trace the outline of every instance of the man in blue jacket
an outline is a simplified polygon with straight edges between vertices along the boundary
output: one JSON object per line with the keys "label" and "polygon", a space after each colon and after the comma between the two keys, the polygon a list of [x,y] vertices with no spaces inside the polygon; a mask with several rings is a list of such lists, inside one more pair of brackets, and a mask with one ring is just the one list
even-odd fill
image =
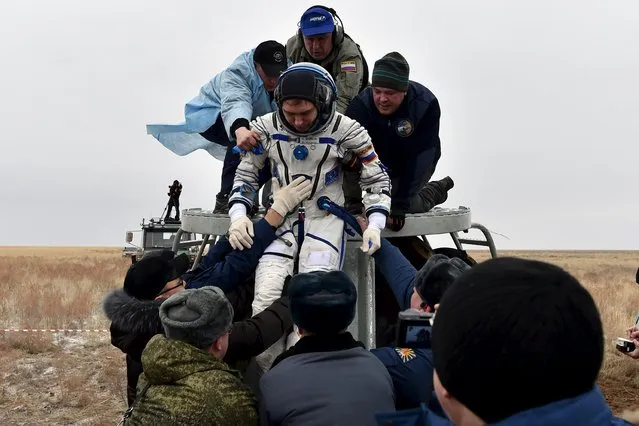
{"label": "man in blue jacket", "polygon": [[[248,150],[257,145],[258,136],[250,130],[250,120],[276,110],[276,106],[273,100],[273,93],[280,73],[287,69],[288,63],[285,46],[271,39],[261,43],[255,48],[245,52],[238,56],[230,66],[215,76],[200,89],[200,93],[185,105],[185,122],[175,125],[151,124],[147,126],[147,133],[152,135],[167,148],[178,155],[184,156],[198,149],[204,149],[216,158],[224,161],[220,190],[216,197],[215,213],[228,213],[228,195],[231,191],[236,169],[240,161],[239,153],[232,151],[236,145],[243,150]],[[260,183],[265,184],[270,176],[269,167],[264,167]]]}
{"label": "man in blue jacket", "polygon": [[[359,122],[370,134],[379,157],[389,173],[392,183],[392,204],[389,219],[389,229],[397,231],[403,227],[405,214],[426,212],[447,199],[447,191],[453,187],[454,183],[449,177],[429,183],[441,155],[441,148],[439,135],[440,107],[438,100],[430,90],[421,84],[409,79],[409,64],[399,52],[391,52],[375,62],[372,74],[372,85],[360,93],[350,104],[345,114]],[[346,207],[352,212],[361,211],[361,192],[354,184],[357,180],[358,163],[353,162],[345,174]]]}
{"label": "man in blue jacket", "polygon": [[435,392],[447,418],[442,418],[422,407],[411,410],[377,415],[378,424],[445,425],[555,426],[574,425],[586,426],[631,425],[613,414],[596,383],[604,355],[604,334],[600,316],[592,296],[573,276],[557,266],[536,260],[502,257],[482,262],[460,276],[441,299],[432,330],[432,344],[435,367],[434,380]]}
{"label": "man in blue jacket", "polygon": [[[381,247],[373,256],[377,267],[391,288],[401,310],[412,309],[432,313],[442,296],[455,279],[470,267],[460,258],[450,258],[441,254],[433,254],[420,270],[416,270],[400,251],[386,239],[382,238]],[[431,398],[433,390],[432,380],[434,367],[432,350],[420,348],[380,347],[371,350],[387,368],[392,378],[396,396],[396,406],[397,410],[419,407],[421,403],[428,403]]]}

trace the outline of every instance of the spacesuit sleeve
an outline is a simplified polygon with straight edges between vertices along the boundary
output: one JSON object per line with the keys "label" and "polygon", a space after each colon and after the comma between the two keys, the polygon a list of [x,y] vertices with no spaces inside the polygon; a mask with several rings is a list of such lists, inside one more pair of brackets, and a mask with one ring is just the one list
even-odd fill
{"label": "spacesuit sleeve", "polygon": [[258,145],[261,149],[261,153],[257,154],[252,150],[242,154],[240,163],[237,167],[233,186],[229,200],[229,207],[238,202],[244,204],[249,212],[252,207],[259,189],[259,171],[263,168],[268,155],[268,151],[266,141],[267,132],[261,122],[261,118],[259,117],[251,123],[251,130],[253,130],[260,136]]}
{"label": "spacesuit sleeve", "polygon": [[225,129],[230,141],[235,141],[235,134],[231,132],[231,128],[235,121],[239,119],[251,120],[253,109],[252,93],[247,77],[243,74],[241,69],[237,68],[228,68],[222,72],[221,81],[221,114]]}
{"label": "spacesuit sleeve", "polygon": [[349,152],[358,158],[362,166],[360,174],[360,187],[365,193],[363,201],[367,218],[371,213],[378,212],[388,216],[390,211],[391,201],[391,185],[390,178],[386,170],[376,154],[372,141],[366,129],[356,121],[345,116],[342,116],[340,126],[343,127],[344,131],[338,144],[338,148],[345,157]]}

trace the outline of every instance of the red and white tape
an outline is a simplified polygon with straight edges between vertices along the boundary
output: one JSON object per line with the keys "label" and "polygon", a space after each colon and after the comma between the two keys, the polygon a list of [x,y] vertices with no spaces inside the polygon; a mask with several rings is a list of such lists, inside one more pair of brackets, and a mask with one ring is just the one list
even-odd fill
{"label": "red and white tape", "polygon": [[33,332],[66,333],[107,333],[110,331],[107,329],[16,329],[12,329],[6,328],[8,329],[0,329],[1,332]]}

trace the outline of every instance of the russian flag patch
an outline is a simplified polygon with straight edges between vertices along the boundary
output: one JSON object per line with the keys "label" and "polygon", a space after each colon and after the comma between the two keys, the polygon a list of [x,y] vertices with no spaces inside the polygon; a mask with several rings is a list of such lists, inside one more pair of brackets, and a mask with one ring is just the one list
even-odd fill
{"label": "russian flag patch", "polygon": [[345,62],[341,62],[341,72],[355,72],[357,71],[356,62],[354,61],[343,61]]}

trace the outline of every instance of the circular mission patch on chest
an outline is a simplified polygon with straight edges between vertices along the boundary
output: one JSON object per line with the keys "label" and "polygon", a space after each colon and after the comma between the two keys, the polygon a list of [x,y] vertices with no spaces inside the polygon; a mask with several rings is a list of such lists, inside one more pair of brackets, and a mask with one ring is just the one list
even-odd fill
{"label": "circular mission patch on chest", "polygon": [[412,122],[411,121],[407,119],[403,119],[403,120],[398,121],[395,127],[396,133],[401,137],[406,137],[410,136],[413,132],[414,130],[414,126]]}

